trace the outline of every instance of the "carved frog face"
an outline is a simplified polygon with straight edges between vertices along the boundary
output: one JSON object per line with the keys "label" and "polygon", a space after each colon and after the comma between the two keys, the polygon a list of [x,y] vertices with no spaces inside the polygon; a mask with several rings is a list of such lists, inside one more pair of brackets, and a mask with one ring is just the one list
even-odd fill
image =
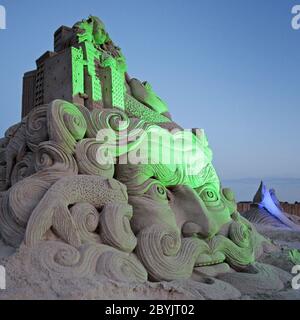
{"label": "carved frog face", "polygon": [[197,235],[199,238],[208,239],[215,235],[225,226],[231,222],[231,216],[236,210],[236,206],[234,201],[234,197],[231,191],[227,189],[223,189],[220,195],[214,188],[207,185],[195,190],[187,186],[178,186],[171,188],[166,188],[157,180],[153,179],[149,179],[143,189],[143,194],[129,196],[129,201],[134,209],[134,216],[131,222],[135,233],[150,225],[155,224],[163,224],[180,229],[184,237],[189,237]]}
{"label": "carved frog face", "polygon": [[129,202],[133,207],[133,217],[131,221],[133,232],[137,235],[145,229],[155,225],[162,229],[165,225],[166,230],[171,228],[175,232],[182,237],[182,244],[186,241],[194,240],[199,241],[198,246],[200,251],[205,248],[199,255],[194,263],[194,268],[205,266],[212,266],[221,264],[225,261],[233,268],[243,268],[253,262],[257,253],[259,253],[261,241],[256,233],[249,224],[242,220],[237,212],[237,208],[232,191],[228,189],[223,189],[218,192],[218,188],[213,184],[206,184],[197,189],[182,185],[166,188],[158,180],[151,178],[134,189],[129,189]]}
{"label": "carved frog face", "polygon": [[181,230],[184,237],[198,236],[200,238],[205,239],[209,239],[216,235],[222,228],[231,222],[231,216],[236,210],[236,206],[234,202],[234,196],[231,202],[225,197],[231,195],[227,188],[219,192],[213,186],[209,184],[195,190],[187,186],[176,186],[171,191],[171,197],[170,205],[175,214],[177,223]]}

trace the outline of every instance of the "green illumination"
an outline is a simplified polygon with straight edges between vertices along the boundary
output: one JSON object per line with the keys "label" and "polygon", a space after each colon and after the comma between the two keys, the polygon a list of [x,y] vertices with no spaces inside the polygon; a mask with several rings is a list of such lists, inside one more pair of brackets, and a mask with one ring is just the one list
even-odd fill
{"label": "green illumination", "polygon": [[72,74],[73,92],[73,96],[84,93],[84,67],[83,52],[82,48],[76,48],[72,47],[71,49],[72,61]]}
{"label": "green illumination", "polygon": [[152,110],[129,95],[125,94],[125,106],[126,112],[135,117],[138,118],[142,119],[150,123],[158,123],[156,124],[163,123],[168,123],[172,121],[168,118]]}
{"label": "green illumination", "polygon": [[83,31],[79,33],[78,34],[79,43],[86,42],[86,41],[94,44],[99,46],[110,40],[109,36],[105,30],[105,26],[103,22],[97,17],[93,16],[90,16],[87,20],[83,20],[74,26],[78,28]]}
{"label": "green illumination", "polygon": [[160,114],[168,112],[168,107],[166,103],[161,99],[157,96],[152,87],[147,81],[143,82],[142,82],[137,79],[131,79],[129,84],[133,95],[137,100],[146,105],[150,108],[156,112]]}
{"label": "green illumination", "polygon": [[[120,49],[114,45],[105,29],[103,22],[96,17],[92,16],[76,24],[78,42],[81,48],[80,56],[77,60],[76,54],[78,49],[74,48],[73,70],[77,73],[74,77],[77,81],[74,85],[74,95],[80,93],[84,93],[95,102],[102,102],[107,107],[116,107],[126,111],[130,114],[145,120],[151,123],[165,123],[171,120],[161,114],[168,113],[168,107],[166,103],[158,97],[148,82],[142,82],[136,79],[132,79],[128,82],[131,92],[131,96],[127,94],[125,75],[127,68],[126,60]],[[82,76],[82,68],[83,64],[86,69],[92,83],[84,83],[84,76]],[[84,87],[88,92],[84,92]],[[81,64],[76,61],[80,60]],[[83,52],[84,62],[82,57]]]}
{"label": "green illumination", "polygon": [[100,54],[100,52],[95,48],[93,44],[89,42],[85,42],[85,46],[87,59],[86,63],[89,76],[91,77],[92,85],[92,98],[94,101],[98,101],[102,100],[102,92],[100,79],[96,76],[95,60],[99,60]]}
{"label": "green illumination", "polygon": [[295,265],[299,265],[300,263],[300,251],[299,251],[296,249],[292,250],[290,250],[289,252],[289,256],[291,263],[292,261]]}
{"label": "green illumination", "polygon": [[[91,81],[90,87],[91,93],[84,92],[93,96],[89,97],[95,102],[105,101],[111,103],[111,107],[117,107],[124,110],[125,108],[125,73],[127,69],[126,61],[119,48],[115,47],[105,29],[105,27],[102,21],[96,17],[90,16],[88,19],[76,24],[78,41],[83,50],[85,59],[84,64]],[[110,70],[106,74],[102,80],[99,73],[101,68]],[[78,66],[75,64],[72,70],[77,70]],[[73,91],[76,95],[79,91],[78,89]],[[108,95],[106,100],[103,96],[104,94]],[[106,89],[102,92],[103,85]],[[109,80],[111,84],[107,84]]]}
{"label": "green illumination", "polygon": [[83,30],[83,32],[78,34],[79,43],[86,42],[91,42],[91,44],[94,40],[93,31],[93,24],[88,23],[88,21],[87,20],[83,20],[83,21],[75,26],[82,30]]}
{"label": "green illumination", "polygon": [[113,106],[118,107],[124,110],[125,109],[125,105],[124,96],[125,95],[124,88],[125,74],[121,72],[116,68],[112,68],[111,70],[112,74],[112,102]]}

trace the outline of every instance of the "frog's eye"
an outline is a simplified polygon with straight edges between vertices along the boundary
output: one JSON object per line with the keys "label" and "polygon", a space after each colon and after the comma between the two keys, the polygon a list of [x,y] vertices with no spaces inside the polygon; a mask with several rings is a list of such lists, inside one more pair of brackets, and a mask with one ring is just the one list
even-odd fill
{"label": "frog's eye", "polygon": [[215,202],[219,200],[219,199],[216,192],[212,189],[207,189],[203,190],[201,194],[201,199],[202,197],[203,201],[208,202]]}
{"label": "frog's eye", "polygon": [[150,189],[148,193],[149,193],[156,197],[157,198],[164,200],[168,200],[168,192],[166,188],[161,184],[157,183],[154,183]]}
{"label": "frog's eye", "polygon": [[164,187],[159,185],[158,186],[157,184],[156,189],[159,195],[164,196],[166,195],[166,191]]}

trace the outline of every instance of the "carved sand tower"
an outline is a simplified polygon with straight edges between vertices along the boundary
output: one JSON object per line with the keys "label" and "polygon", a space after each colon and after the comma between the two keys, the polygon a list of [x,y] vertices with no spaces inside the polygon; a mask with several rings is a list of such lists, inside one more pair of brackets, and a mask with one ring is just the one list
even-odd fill
{"label": "carved sand tower", "polygon": [[[24,74],[22,121],[9,129],[0,143],[0,235],[5,244],[17,249],[21,247],[31,251],[31,259],[41,272],[47,272],[65,279],[104,276],[110,279],[123,282],[171,281],[181,279],[201,279],[211,269],[215,275],[230,272],[246,272],[269,245],[268,241],[258,234],[253,226],[239,214],[232,191],[222,187],[212,164],[212,154],[204,134],[198,134],[195,130],[182,136],[183,129],[171,120],[166,103],[156,96],[149,83],[130,78],[124,57],[120,49],[113,43],[100,20],[93,16],[70,27],[61,27],[55,34],[54,52],[47,52],[37,60],[37,69]],[[186,157],[180,163],[153,161],[145,161],[141,163],[124,163],[124,158],[128,153],[136,151],[153,132],[177,141],[188,138],[190,143],[203,158],[199,166],[199,158]],[[99,135],[102,130],[110,130],[118,143],[118,149],[108,156],[115,160],[101,163],[101,150],[111,150]],[[165,149],[164,142],[158,142],[159,146]],[[169,149],[174,152],[175,147],[171,145]]]}

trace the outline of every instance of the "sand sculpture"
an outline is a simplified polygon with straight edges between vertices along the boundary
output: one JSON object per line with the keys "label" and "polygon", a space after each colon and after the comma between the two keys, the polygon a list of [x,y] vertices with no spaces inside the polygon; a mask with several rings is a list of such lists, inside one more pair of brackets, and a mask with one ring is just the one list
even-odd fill
{"label": "sand sculpture", "polygon": [[[131,283],[142,283],[193,279],[199,281],[208,274],[249,274],[263,272],[268,274],[265,268],[254,267],[257,259],[274,248],[270,241],[259,234],[253,225],[238,213],[233,191],[223,188],[212,165],[212,154],[203,131],[187,133],[183,139],[189,139],[203,157],[199,166],[196,158],[187,165],[188,158],[183,157],[183,162],[173,164],[148,161],[135,164],[123,162],[130,152],[134,154],[150,134],[157,133],[169,138],[182,140],[183,129],[172,120],[166,103],[157,96],[149,84],[129,77],[126,62],[120,49],[112,42],[102,22],[97,17],[89,17],[70,28],[62,27],[55,33],[55,52],[48,52],[37,61],[37,69],[25,74],[24,81],[22,121],[7,130],[4,138],[0,140],[0,234],[3,242],[11,248],[27,248],[31,253],[31,262],[43,272],[54,274],[65,279],[100,275],[115,281]],[[118,143],[117,151],[100,134],[104,130],[111,132]],[[276,288],[283,288],[282,282],[277,278],[277,284]],[[99,161],[99,157],[106,157],[109,161]],[[157,144],[164,149],[164,143]],[[172,152],[177,148],[170,146]]]}
{"label": "sand sculpture", "polygon": [[271,226],[281,228],[286,228],[297,231],[300,231],[300,225],[299,221],[296,216],[293,216],[288,213],[284,211],[277,197],[274,189],[269,190],[262,181],[259,188],[254,197],[252,202],[251,209],[243,214],[243,216],[253,223],[255,224]]}

